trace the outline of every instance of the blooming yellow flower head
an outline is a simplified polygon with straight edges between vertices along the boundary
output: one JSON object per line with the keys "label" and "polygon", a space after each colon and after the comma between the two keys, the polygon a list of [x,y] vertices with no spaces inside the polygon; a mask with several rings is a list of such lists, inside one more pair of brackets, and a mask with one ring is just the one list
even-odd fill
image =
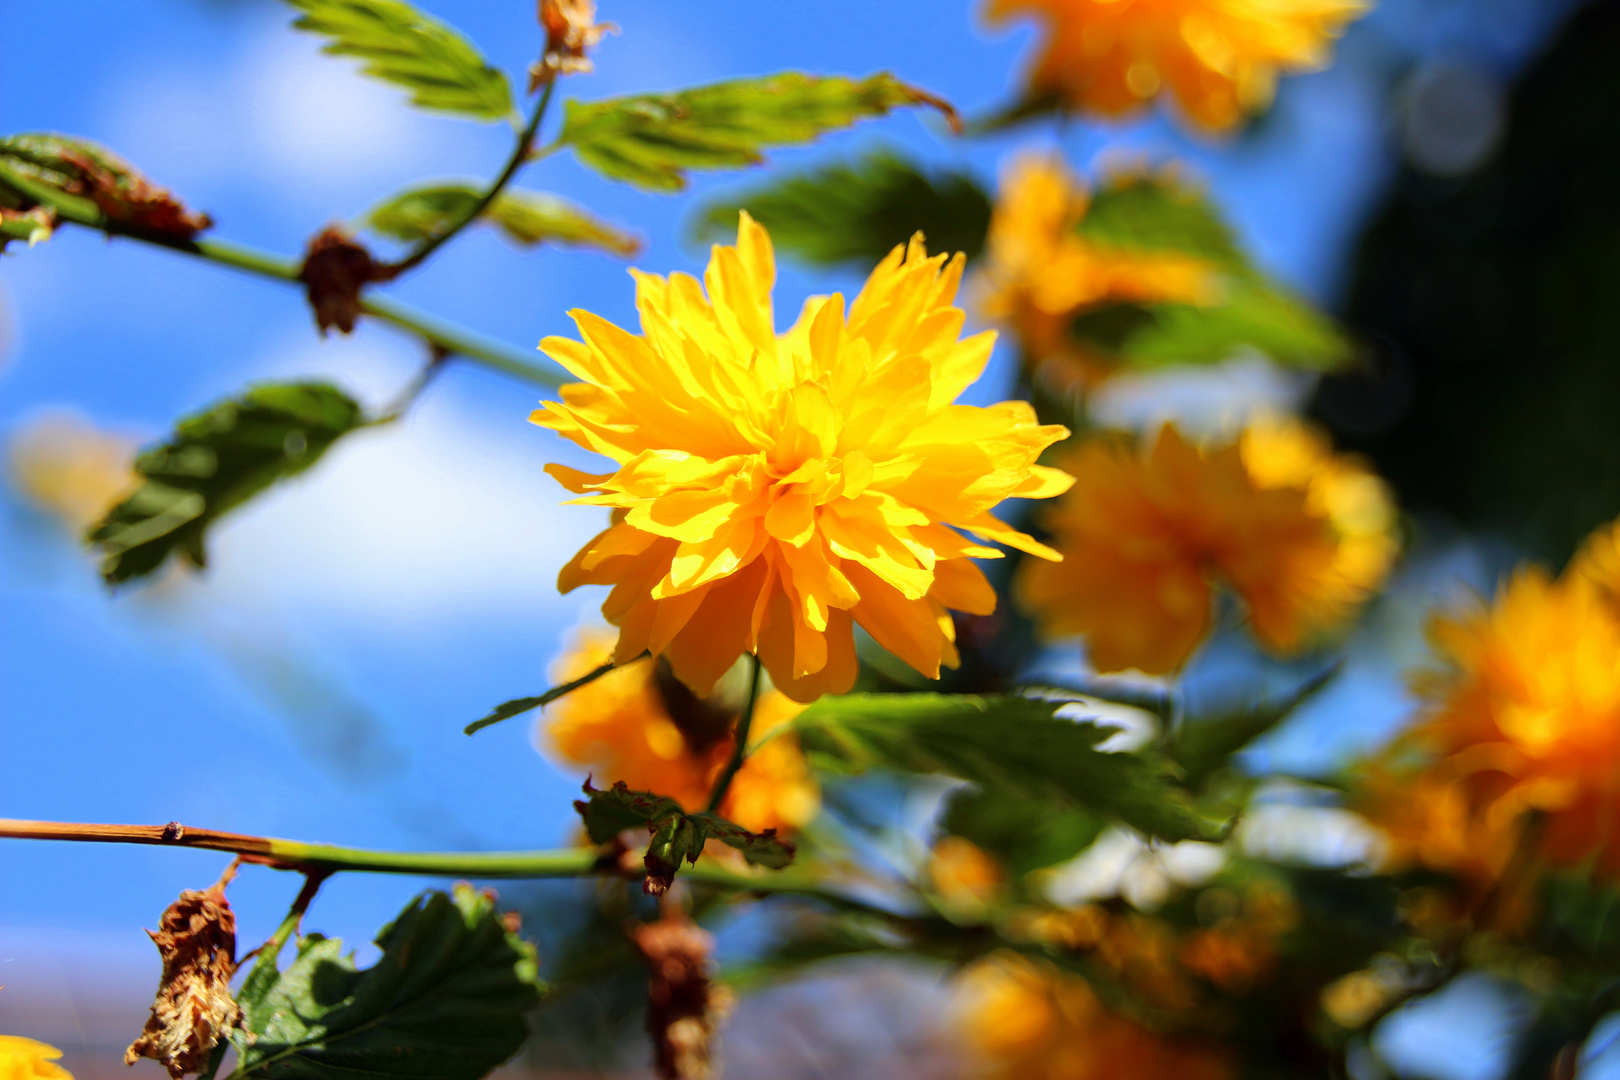
{"label": "blooming yellow flower head", "polygon": [[1096,381],[1110,372],[1111,360],[1076,345],[1068,332],[1071,321],[1087,310],[1119,302],[1176,302],[1204,304],[1215,300],[1217,283],[1213,267],[1203,260],[1177,253],[1137,251],[1099,245],[1076,232],[1091,203],[1087,189],[1056,156],[1029,153],[1015,158],[1004,174],[989,228],[984,267],[975,286],[982,314],[1013,329],[1028,365],[1044,365],[1063,383]]}
{"label": "blooming yellow flower head", "polygon": [[132,440],[100,430],[73,412],[44,414],[19,429],[11,440],[10,465],[15,484],[28,499],[57,517],[77,532],[94,524],[137,486],[139,479],[132,466],[137,452]]}
{"label": "blooming yellow flower head", "polygon": [[34,1040],[18,1036],[0,1035],[0,1080],[72,1080],[71,1074],[55,1062],[61,1055],[61,1051],[54,1047]]}
{"label": "blooming yellow flower head", "polygon": [[1102,1080],[1121,1076],[1138,1080],[1226,1080],[1237,1073],[1229,1052],[1203,1041],[1181,1039],[1155,1032],[1105,1007],[1083,979],[1061,972],[1049,964],[1009,953],[999,953],[969,968],[960,982],[963,1024],[981,1060],[979,1074],[987,1080]]}
{"label": "blooming yellow flower head", "polygon": [[1111,117],[1134,112],[1165,93],[1173,96],[1182,114],[1199,128],[1222,132],[1271,101],[1278,72],[1306,70],[1325,65],[1332,41],[1347,23],[1368,9],[1364,0],[989,0],[986,13],[993,22],[1028,14],[1047,23],[1049,37],[1028,78],[1034,95],[1057,95],[1076,107]]}
{"label": "blooming yellow flower head", "polygon": [[1415,685],[1428,703],[1426,714],[1409,737],[1434,755],[1433,775],[1450,785],[1469,813],[1483,815],[1482,829],[1505,835],[1529,811],[1541,814],[1540,852],[1554,863],[1570,864],[1592,857],[1601,873],[1620,874],[1620,610],[1588,574],[1580,557],[1569,573],[1557,582],[1535,568],[1521,569],[1503,586],[1491,607],[1436,620],[1430,629],[1434,647],[1447,666],[1420,676]]}
{"label": "blooming yellow flower head", "polygon": [[952,402],[984,369],[994,334],[959,339],[965,315],[953,303],[965,260],[926,256],[920,235],[879,263],[846,314],[843,296],[812,298],[794,328],[778,337],[772,312],[773,252],[765,230],[743,213],[736,247],[715,246],[703,283],[683,273],[666,278],[634,271],[643,334],[635,336],[588,312],[573,312],[584,341],[548,337],[541,348],[585,382],[569,385],[530,418],[615,462],[615,470],[595,476],[553,464],[547,470],[588,504],[613,507],[613,522],[560,572],[559,588],[612,584],[602,612],[620,631],[614,657],[623,664],[650,649],[702,697],[745,651],[758,654],[779,690],[800,702],[851,688],[857,669],[852,627],[858,623],[891,652],[930,678],[956,659],[950,608],[981,615],[994,609],[996,595],[971,559],[1000,553],[964,538],[956,529],[1054,559],[1056,553],[1000,522],[989,510],[1008,497],[1045,498],[1067,489],[1069,477],[1034,460],[1067,429],[1041,425],[1024,401],[979,408]]}
{"label": "blooming yellow flower head", "polygon": [[1233,442],[1199,447],[1166,423],[1145,452],[1129,440],[1101,438],[1084,443],[1062,462],[1077,482],[1045,521],[1066,561],[1056,565],[1028,564],[1020,572],[1017,595],[1048,635],[1084,634],[1092,664],[1102,672],[1135,668],[1156,675],[1179,669],[1210,629],[1214,586],[1225,585],[1245,603],[1254,637],[1267,649],[1285,654],[1301,648],[1314,635],[1343,621],[1381,583],[1396,553],[1393,504],[1385,486],[1353,459],[1334,455],[1322,436],[1294,420],[1269,419],[1254,422]]}
{"label": "blooming yellow flower head", "polygon": [[[646,658],[612,671],[548,706],[539,723],[540,742],[556,757],[591,770],[599,787],[622,781],[631,788],[671,796],[690,812],[702,808],[734,745],[731,730],[736,711],[716,702],[699,702],[681,687],[658,678],[655,660]],[[819,810],[819,790],[794,737],[786,732],[768,741],[745,760],[720,808],[722,815],[750,830],[776,829],[787,832],[807,823]],[[554,664],[551,674],[559,682],[571,681],[602,665],[613,653],[614,636],[607,631],[581,630],[573,647]],[[757,703],[752,730],[756,738],[791,720],[803,708],[773,691],[763,691]]]}

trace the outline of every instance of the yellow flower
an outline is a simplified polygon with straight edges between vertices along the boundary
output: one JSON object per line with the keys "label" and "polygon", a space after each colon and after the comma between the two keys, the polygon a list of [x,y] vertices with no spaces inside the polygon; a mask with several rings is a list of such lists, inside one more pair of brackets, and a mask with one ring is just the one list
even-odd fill
{"label": "yellow flower", "polygon": [[1180,302],[1206,305],[1216,298],[1215,268],[1203,260],[1181,254],[1134,251],[1097,245],[1075,231],[1089,208],[1089,192],[1055,155],[1027,154],[1014,159],[1003,178],[988,234],[985,264],[976,285],[979,308],[986,317],[1013,328],[1027,364],[1044,364],[1060,384],[1097,382],[1111,371],[1112,359],[1074,343],[1068,331],[1072,321],[1085,310],[1121,302]]}
{"label": "yellow flower", "polygon": [[18,1036],[0,1035],[0,1080],[72,1080],[71,1074],[55,1062],[61,1055],[61,1051],[54,1047],[34,1040]]}
{"label": "yellow flower", "polygon": [[[648,790],[675,798],[687,811],[701,810],[734,745],[731,729],[737,713],[718,702],[697,700],[682,686],[658,678],[655,660],[645,659],[613,670],[548,707],[540,722],[542,741],[554,756],[591,770],[600,788],[621,780],[634,790]],[[787,832],[808,822],[819,810],[819,790],[791,733],[772,738],[747,758],[720,808],[722,815],[752,831],[774,828]],[[558,683],[573,680],[602,665],[613,653],[613,634],[603,631],[579,631],[575,646],[554,664],[551,674]],[[773,691],[762,691],[755,712],[752,736],[756,738],[791,720],[803,708]]]}
{"label": "yellow flower", "polygon": [[702,697],[745,651],[758,654],[777,688],[798,702],[849,690],[857,673],[853,625],[928,677],[957,660],[949,608],[982,615],[994,610],[995,594],[972,559],[1000,553],[964,538],[956,529],[1054,559],[1056,553],[1000,522],[989,510],[1008,497],[1046,498],[1067,489],[1067,475],[1034,463],[1041,450],[1068,434],[1061,426],[1042,426],[1024,401],[983,408],[952,404],[990,357],[993,333],[958,340],[965,315],[952,305],[965,260],[926,256],[920,235],[879,263],[846,314],[842,295],[810,299],[793,329],[778,337],[772,311],[773,253],[766,231],[743,213],[736,248],[715,246],[702,286],[689,275],[656,276],[633,271],[643,334],[635,336],[588,312],[573,312],[584,342],[548,337],[541,348],[580,378],[530,418],[615,462],[615,471],[593,476],[553,464],[547,470],[588,504],[612,507],[614,521],[561,571],[558,586],[613,585],[602,612],[620,631],[614,657],[623,664],[648,650],[667,659],[678,677]]}
{"label": "yellow flower", "polygon": [[945,908],[964,917],[980,917],[1001,899],[1006,887],[1006,876],[998,860],[972,842],[957,836],[944,836],[934,844],[928,865],[929,879]]}
{"label": "yellow flower", "polygon": [[[1555,581],[1536,568],[1521,568],[1500,590],[1492,607],[1436,620],[1431,627],[1432,643],[1447,667],[1421,675],[1414,685],[1428,702],[1425,715],[1406,741],[1433,754],[1427,778],[1447,786],[1447,817],[1463,823],[1452,826],[1499,838],[1486,866],[1499,872],[1525,815],[1534,812],[1542,818],[1537,830],[1539,854],[1556,864],[1574,864],[1592,857],[1598,870],[1611,877],[1620,872],[1620,609],[1594,579],[1605,535],[1599,535],[1597,549],[1578,557],[1566,577]],[[1471,865],[1440,850],[1440,861]],[[1436,849],[1431,845],[1420,853],[1430,862]]]}
{"label": "yellow flower", "polygon": [[1396,553],[1393,504],[1384,485],[1353,459],[1334,455],[1324,438],[1294,420],[1268,419],[1252,423],[1236,441],[1200,448],[1166,423],[1145,454],[1127,440],[1100,438],[1084,443],[1062,462],[1077,481],[1045,521],[1066,561],[1056,565],[1028,564],[1019,571],[1018,597],[1048,635],[1085,634],[1092,664],[1101,672],[1135,668],[1155,675],[1175,671],[1187,661],[1209,630],[1215,584],[1227,586],[1245,603],[1253,635],[1265,648],[1282,654],[1298,650],[1315,635],[1340,623],[1381,583]]}
{"label": "yellow flower", "polygon": [[14,480],[22,494],[78,532],[98,521],[139,484],[139,478],[132,468],[136,451],[133,441],[98,429],[71,411],[41,415],[15,433],[11,442],[10,463]]}
{"label": "yellow flower", "polygon": [[1331,42],[1347,23],[1368,9],[1363,0],[989,0],[986,13],[996,23],[1019,15],[1034,16],[1047,24],[1049,37],[1029,76],[1031,91],[1037,96],[1055,95],[1080,108],[1108,116],[1132,113],[1167,91],[1195,127],[1222,132],[1271,102],[1278,73],[1319,68],[1327,62]]}
{"label": "yellow flower", "polygon": [[1134,1080],[1224,1080],[1237,1074],[1230,1054],[1216,1044],[1157,1033],[1105,1007],[1083,979],[1063,973],[1051,965],[1011,953],[998,953],[966,970],[961,983],[964,1028],[981,1059],[980,1077],[1013,1080],[1099,1080],[1126,1076]]}

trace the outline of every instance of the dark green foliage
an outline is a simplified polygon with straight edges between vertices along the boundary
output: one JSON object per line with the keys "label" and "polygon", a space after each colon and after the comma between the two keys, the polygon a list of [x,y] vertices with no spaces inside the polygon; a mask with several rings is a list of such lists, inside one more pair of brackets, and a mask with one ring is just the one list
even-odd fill
{"label": "dark green foliage", "polygon": [[[480,215],[516,244],[532,247],[544,243],[593,248],[620,255],[631,255],[640,249],[640,241],[633,235],[591,215],[588,211],[553,194],[508,188]],[[413,243],[431,239],[460,223],[478,202],[483,193],[476,183],[444,182],[416,186],[394,195],[368,212],[366,220],[369,227],[385,236]]]}
{"label": "dark green foliage", "polygon": [[469,41],[454,29],[399,0],[287,0],[303,13],[293,25],[331,39],[323,50],[332,55],[359,57],[366,74],[409,90],[413,104],[424,109],[458,114],[486,121],[497,121],[510,116],[513,105],[509,84],[503,73],[489,64]]}
{"label": "dark green foliage", "polygon": [[877,150],[852,163],[840,163],[780,177],[744,193],[710,203],[700,212],[692,233],[705,241],[734,236],[739,210],[745,210],[766,227],[777,250],[812,265],[827,267],[847,265],[864,272],[920,230],[932,252],[963,252],[972,260],[983,251],[991,213],[991,198],[967,172],[928,173],[891,150]]}
{"label": "dark green foliage", "polygon": [[607,176],[652,190],[674,192],[686,187],[686,170],[736,168],[761,163],[765,147],[804,144],[831,130],[847,127],[863,118],[879,116],[901,106],[927,104],[955,116],[945,102],[884,72],[864,79],[786,72],[761,78],[733,80],[666,94],[646,94],[590,102],[568,101],[560,143],[572,147],[582,162]]}
{"label": "dark green foliage", "polygon": [[1468,527],[1494,531],[1556,563],[1567,557],[1586,533],[1620,511],[1620,441],[1614,436],[1620,410],[1620,209],[1620,128],[1612,121],[1620,102],[1620,4],[1586,4],[1522,78],[1503,108],[1510,123],[1498,150],[1471,174],[1439,177],[1405,166],[1362,238],[1343,315],[1372,346],[1363,369],[1323,384],[1313,409],[1348,446],[1369,454],[1408,507],[1441,512]]}
{"label": "dark green foliage", "polygon": [[1032,798],[1015,789],[982,790],[973,786],[956,791],[948,800],[939,825],[947,833],[967,840],[998,857],[1016,881],[1029,872],[1066,861],[1089,847],[1107,822],[1100,816],[1072,806],[1056,806],[1044,799]]}
{"label": "dark green foliage", "polygon": [[1056,716],[1065,703],[1022,697],[919,694],[856,694],[819,700],[796,719],[793,726],[806,750],[821,767],[854,773],[875,767],[947,775],[973,782],[991,791],[1019,790],[1033,798],[1116,817],[1150,835],[1172,840],[1214,838],[1221,830],[1195,813],[1184,791],[1173,783],[1165,763],[1149,755],[1105,752],[1096,749],[1115,729]]}
{"label": "dark green foliage", "polygon": [[170,441],[141,453],[134,465],[143,483],[88,533],[87,540],[102,552],[102,576],[111,585],[153,572],[174,552],[199,567],[206,565],[205,534],[216,519],[278,481],[313,466],[337,439],[365,424],[359,405],[338,389],[323,383],[264,384],[179,422]]}
{"label": "dark green foliage", "polygon": [[756,834],[707,810],[687,814],[674,799],[647,792],[631,791],[622,781],[607,789],[595,789],[587,778],[584,788],[587,799],[574,802],[593,843],[606,843],[627,829],[645,828],[653,835],[645,856],[647,891],[656,895],[667,890],[682,862],[696,864],[708,839],[716,839],[742,853],[747,863],[781,870],[793,862],[795,844],[777,837],[775,828]]}
{"label": "dark green foliage", "polygon": [[1131,251],[1184,254],[1209,262],[1215,271],[1215,296],[1210,304],[1163,303],[1114,305],[1083,314],[1072,326],[1074,335],[1120,357],[1127,365],[1139,368],[1219,363],[1246,351],[1258,352],[1280,365],[1316,370],[1334,368],[1349,356],[1349,344],[1332,322],[1273,282],[1251,263],[1205,194],[1167,176],[1133,175],[1114,179],[1096,192],[1077,232],[1100,247]]}
{"label": "dark green foliage", "polygon": [[284,971],[277,971],[275,955],[263,958],[249,974],[237,999],[245,1011],[244,1029],[233,1036],[241,1075],[277,1080],[348,1080],[360,1074],[431,1080],[477,1080],[517,1052],[528,1032],[524,1016],[542,1000],[535,950],[507,928],[489,895],[461,885],[452,896],[434,890],[415,899],[376,939],[384,953],[374,966],[359,971],[338,940],[311,934],[299,940],[296,960]]}
{"label": "dark green foliage", "polygon": [[1182,769],[1185,781],[1190,786],[1199,786],[1214,773],[1228,765],[1232,756],[1258,738],[1275,728],[1324,687],[1337,675],[1339,668],[1335,666],[1308,680],[1294,691],[1274,701],[1260,702],[1219,716],[1186,719],[1165,742],[1162,752]]}

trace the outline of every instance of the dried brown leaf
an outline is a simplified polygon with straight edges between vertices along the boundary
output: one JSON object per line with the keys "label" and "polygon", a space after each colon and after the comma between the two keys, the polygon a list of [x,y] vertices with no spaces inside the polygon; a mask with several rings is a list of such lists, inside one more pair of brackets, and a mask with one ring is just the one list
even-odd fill
{"label": "dried brown leaf", "polygon": [[163,914],[158,932],[147,931],[159,950],[163,963],[162,979],[143,1033],[127,1049],[124,1062],[131,1066],[143,1056],[162,1063],[174,1079],[204,1070],[214,1047],[241,1023],[241,1012],[228,986],[235,972],[235,917],[223,892],[237,869],[235,862],[214,886],[204,891],[186,890]]}
{"label": "dried brown leaf", "polygon": [[361,312],[360,293],[367,283],[388,279],[389,271],[380,264],[340,226],[330,225],[312,239],[300,272],[317,324],[323,336],[333,327],[345,334],[352,333]]}
{"label": "dried brown leaf", "polygon": [[682,914],[667,914],[657,922],[631,926],[630,935],[649,970],[649,993],[646,1027],[653,1040],[655,1072],[663,1080],[713,1080],[719,1075],[718,1032],[734,1002],[729,989],[712,980],[714,938]]}

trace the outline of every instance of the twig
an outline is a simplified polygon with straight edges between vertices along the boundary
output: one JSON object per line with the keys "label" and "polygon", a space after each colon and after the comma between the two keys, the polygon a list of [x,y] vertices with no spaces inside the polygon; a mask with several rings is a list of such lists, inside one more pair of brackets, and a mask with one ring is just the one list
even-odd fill
{"label": "twig", "polygon": [[749,692],[744,710],[739,717],[734,735],[734,745],[732,755],[717,780],[709,798],[706,809],[711,812],[717,812],[733,780],[745,761],[748,753],[750,732],[758,696],[761,672],[761,664],[757,654],[751,654]]}
{"label": "twig", "polygon": [[[362,296],[361,309],[455,355],[549,389],[558,387],[564,379],[561,373],[534,363],[524,351],[415,309],[388,296]],[[116,236],[132,239],[302,287],[298,260],[216,238],[187,239],[108,220],[94,205],[62,195],[46,203],[62,221]],[[42,203],[50,192],[39,192]]]}
{"label": "twig", "polygon": [[501,172],[464,216],[444,230],[425,239],[403,259],[384,268],[388,278],[395,278],[417,267],[439,248],[472,223],[492,205],[520,169],[529,162],[539,128],[554,93],[556,80],[548,81],[537,104]]}

